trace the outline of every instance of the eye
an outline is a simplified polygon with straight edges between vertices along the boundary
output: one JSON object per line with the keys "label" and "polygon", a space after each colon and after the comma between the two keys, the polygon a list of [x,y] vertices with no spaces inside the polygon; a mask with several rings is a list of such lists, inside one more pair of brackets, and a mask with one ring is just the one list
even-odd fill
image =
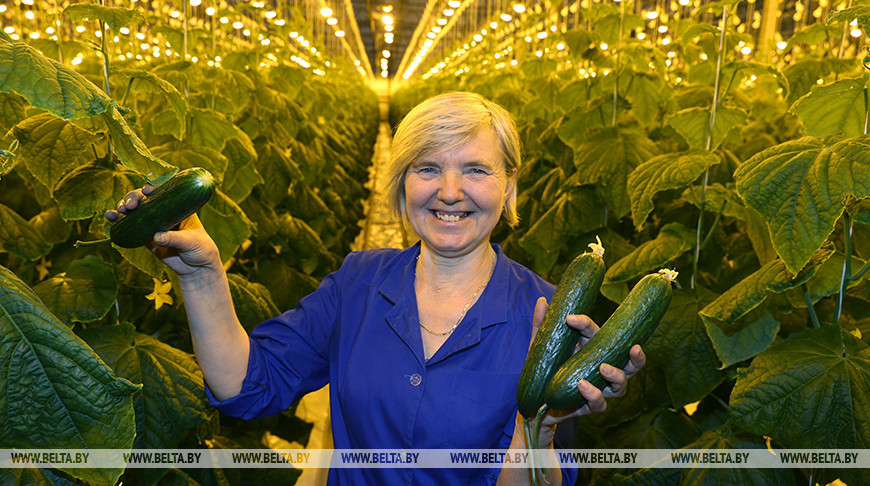
{"label": "eye", "polygon": [[491,174],[489,170],[483,167],[469,167],[466,172],[472,175],[486,175]]}

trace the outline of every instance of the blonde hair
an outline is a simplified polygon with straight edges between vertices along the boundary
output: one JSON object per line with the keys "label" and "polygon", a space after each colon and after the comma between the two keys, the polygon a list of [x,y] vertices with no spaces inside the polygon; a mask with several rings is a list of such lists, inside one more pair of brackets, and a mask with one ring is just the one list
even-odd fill
{"label": "blonde hair", "polygon": [[[473,140],[482,130],[492,129],[498,141],[507,176],[511,177],[519,167],[521,151],[519,134],[511,116],[504,108],[475,93],[465,92],[450,92],[435,96],[424,101],[411,110],[397,126],[391,147],[391,155],[387,170],[388,186],[385,197],[393,212],[405,221],[406,216],[404,183],[406,172],[417,160],[430,154],[459,148]],[[516,226],[519,220],[516,210],[516,183],[506,202],[502,214],[509,226]]]}

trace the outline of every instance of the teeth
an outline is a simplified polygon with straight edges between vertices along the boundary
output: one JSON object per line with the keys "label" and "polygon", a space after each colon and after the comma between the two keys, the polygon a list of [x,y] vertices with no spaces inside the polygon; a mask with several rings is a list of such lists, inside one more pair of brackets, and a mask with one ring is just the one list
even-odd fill
{"label": "teeth", "polygon": [[461,220],[464,214],[448,214],[440,212],[436,212],[436,217],[441,220],[447,222],[455,222]]}

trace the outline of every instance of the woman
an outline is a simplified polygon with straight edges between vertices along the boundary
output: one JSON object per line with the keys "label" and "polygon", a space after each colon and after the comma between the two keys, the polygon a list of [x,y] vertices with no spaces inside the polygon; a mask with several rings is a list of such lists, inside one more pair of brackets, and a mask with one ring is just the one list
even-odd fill
{"label": "woman", "polygon": [[[514,398],[517,382],[534,331],[542,319],[555,287],[505,256],[498,245],[490,244],[490,234],[501,217],[516,225],[516,176],[520,158],[519,136],[507,111],[473,93],[449,93],[429,99],[412,110],[398,126],[392,147],[389,202],[422,239],[407,250],[383,249],[350,253],[339,270],[325,278],[317,291],[301,300],[296,308],[258,325],[249,338],[236,317],[218,250],[194,214],[175,231],[155,234],[153,251],[178,275],[191,328],[194,348],[205,378],[207,395],[213,404],[228,415],[251,418],[280,412],[306,393],[329,384],[334,445],[338,449],[433,449],[438,448],[527,449]],[[332,469],[329,484],[529,484],[528,469],[373,469]],[[548,413],[539,432],[539,444],[551,455],[556,424],[571,417],[604,410],[605,398],[623,395],[627,379],[645,364],[639,345],[635,347],[625,371],[604,365],[600,372],[611,383],[602,391],[585,382],[579,388],[588,403],[570,414]],[[569,316],[567,323],[581,331],[587,341],[599,328],[586,316]],[[572,483],[577,470],[548,473],[550,484]],[[119,207],[120,212],[133,211],[144,191],[131,193]]]}

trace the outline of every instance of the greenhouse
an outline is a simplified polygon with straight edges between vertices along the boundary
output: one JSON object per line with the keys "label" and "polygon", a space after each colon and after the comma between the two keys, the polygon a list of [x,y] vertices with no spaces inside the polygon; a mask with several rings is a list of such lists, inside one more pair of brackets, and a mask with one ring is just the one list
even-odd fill
{"label": "greenhouse", "polygon": [[860,0],[0,0],[0,485],[453,485],[870,485],[870,5]]}

